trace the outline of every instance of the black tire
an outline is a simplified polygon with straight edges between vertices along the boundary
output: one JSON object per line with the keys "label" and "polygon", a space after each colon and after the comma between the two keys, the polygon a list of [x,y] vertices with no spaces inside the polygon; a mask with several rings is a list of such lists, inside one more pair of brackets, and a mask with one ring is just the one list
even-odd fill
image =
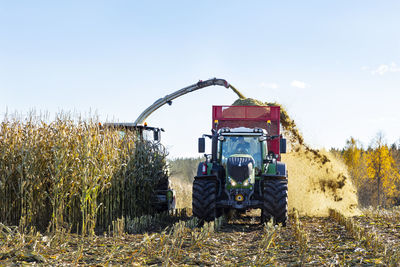
{"label": "black tire", "polygon": [[287,204],[287,199],[288,190],[287,179],[281,179],[279,180],[268,180],[264,181],[263,188],[263,205],[261,217],[262,222],[268,222],[272,217],[275,224],[281,224],[285,227],[288,219]]}
{"label": "black tire", "polygon": [[192,205],[193,215],[203,221],[211,221],[215,219],[217,214],[216,203],[216,182],[212,180],[195,180],[193,183],[192,201]]}

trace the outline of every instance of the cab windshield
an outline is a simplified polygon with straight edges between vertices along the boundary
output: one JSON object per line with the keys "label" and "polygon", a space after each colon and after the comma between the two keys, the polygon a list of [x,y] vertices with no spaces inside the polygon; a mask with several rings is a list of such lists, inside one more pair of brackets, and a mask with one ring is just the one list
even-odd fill
{"label": "cab windshield", "polygon": [[262,143],[258,139],[259,136],[224,136],[224,140],[220,141],[219,150],[219,154],[221,159],[221,163],[225,166],[228,158],[233,155],[248,155],[252,156],[255,161],[256,169],[261,170],[262,162]]}

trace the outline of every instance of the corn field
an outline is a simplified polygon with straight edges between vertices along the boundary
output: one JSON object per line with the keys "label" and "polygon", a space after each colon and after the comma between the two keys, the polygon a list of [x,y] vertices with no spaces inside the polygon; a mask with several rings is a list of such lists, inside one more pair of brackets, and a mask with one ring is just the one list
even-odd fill
{"label": "corn field", "polygon": [[123,135],[115,129],[103,128],[94,120],[74,120],[65,115],[58,115],[55,121],[48,123],[31,115],[28,119],[5,119],[0,125],[0,222],[7,225],[17,225],[22,229],[33,227],[40,231],[66,229],[84,234],[92,234],[96,231],[101,232],[107,230],[116,218],[127,217],[132,218],[153,212],[151,203],[154,188],[162,180],[167,178],[166,161],[166,151],[162,146],[148,141],[139,141],[135,133],[127,132]]}

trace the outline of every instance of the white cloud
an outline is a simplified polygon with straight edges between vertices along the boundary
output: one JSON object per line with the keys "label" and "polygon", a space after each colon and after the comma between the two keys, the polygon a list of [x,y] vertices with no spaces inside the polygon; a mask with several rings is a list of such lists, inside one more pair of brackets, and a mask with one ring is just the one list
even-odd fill
{"label": "white cloud", "polygon": [[278,89],[279,87],[280,86],[276,83],[268,83],[262,82],[260,85],[260,87],[265,88],[274,89]]}
{"label": "white cloud", "polygon": [[379,65],[377,69],[371,71],[371,74],[375,75],[376,74],[383,75],[388,72],[400,72],[400,67],[395,63],[393,62],[389,65],[383,64]]}
{"label": "white cloud", "polygon": [[309,85],[304,82],[296,80],[293,80],[290,85],[293,87],[304,89],[304,88],[309,87],[307,86]]}

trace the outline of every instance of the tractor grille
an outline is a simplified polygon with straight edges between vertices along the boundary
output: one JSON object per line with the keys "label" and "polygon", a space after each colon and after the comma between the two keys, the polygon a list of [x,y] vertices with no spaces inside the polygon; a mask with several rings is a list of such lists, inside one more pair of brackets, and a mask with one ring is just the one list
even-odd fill
{"label": "tractor grille", "polygon": [[238,182],[242,182],[246,179],[249,178],[252,172],[254,165],[254,161],[252,158],[246,157],[229,157],[227,163],[227,165],[228,175],[236,181]]}

